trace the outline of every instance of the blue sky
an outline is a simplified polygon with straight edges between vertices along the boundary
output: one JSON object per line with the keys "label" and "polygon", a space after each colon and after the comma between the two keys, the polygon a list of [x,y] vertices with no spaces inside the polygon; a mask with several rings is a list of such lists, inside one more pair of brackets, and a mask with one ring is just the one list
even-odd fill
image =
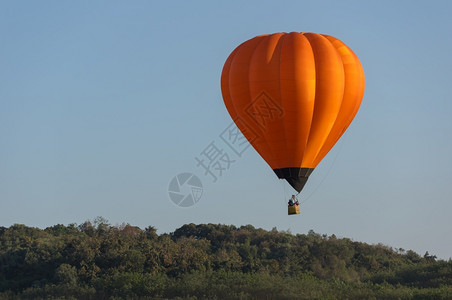
{"label": "blue sky", "polygon": [[[243,225],[305,233],[312,229],[317,232],[414,250],[422,254],[426,251],[446,259],[452,256],[451,196],[452,162],[452,103],[449,91],[452,75],[451,2],[447,1],[231,1],[220,3],[209,1],[78,1],[2,1],[0,9],[0,227],[20,223],[41,228],[59,223],[78,223],[101,215],[114,224],[126,222],[142,227],[153,225],[161,232],[170,232],[186,223],[217,223]],[[301,215],[287,217],[285,203],[291,189],[280,180],[251,147],[238,157],[221,141],[220,134],[232,123],[222,101],[219,81],[224,61],[237,45],[258,34],[301,31],[330,34],[344,41],[360,57],[366,76],[366,90],[361,108],[347,133],[313,173],[300,198],[304,201]],[[168,186],[173,176],[189,171],[199,177],[204,187],[202,198],[191,208],[180,208],[169,201]],[[212,141],[236,160],[215,182],[198,167],[195,159]]]}

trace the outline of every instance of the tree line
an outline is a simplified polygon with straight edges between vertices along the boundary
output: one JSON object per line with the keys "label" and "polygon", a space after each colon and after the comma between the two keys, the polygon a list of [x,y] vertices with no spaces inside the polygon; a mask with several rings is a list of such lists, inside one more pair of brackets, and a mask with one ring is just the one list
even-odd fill
{"label": "tree line", "polygon": [[248,225],[237,227],[232,225],[210,224],[186,224],[169,234],[157,234],[156,227],[150,226],[144,229],[128,224],[113,226],[100,217],[82,224],[57,225],[42,229],[16,224],[8,228],[0,226],[0,299],[272,299],[452,299],[452,261],[439,260],[428,252],[422,256],[411,250],[395,249],[381,244],[373,245],[316,233],[310,230],[308,234],[292,234],[275,228],[269,231]]}

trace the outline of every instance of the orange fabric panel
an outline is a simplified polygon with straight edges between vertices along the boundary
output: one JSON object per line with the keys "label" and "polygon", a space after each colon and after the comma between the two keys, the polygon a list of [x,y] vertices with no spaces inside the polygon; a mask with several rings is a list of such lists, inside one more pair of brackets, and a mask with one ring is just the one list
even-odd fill
{"label": "orange fabric panel", "polygon": [[[256,46],[263,40],[264,36],[256,37],[240,45],[230,56],[230,61],[226,64],[221,78],[222,84],[222,93],[227,109],[237,126],[244,135],[251,143],[256,150],[267,163],[271,166],[271,161],[272,155],[266,142],[264,134],[257,125],[253,121],[245,111],[251,102],[249,87],[249,62]],[[254,139],[257,134],[258,138]]]}
{"label": "orange fabric panel", "polygon": [[309,135],[314,107],[315,95],[316,77],[314,55],[309,41],[304,35],[297,33],[289,33],[285,39],[282,47],[281,60],[281,95],[284,114],[283,119],[286,139],[288,160],[291,167],[301,167],[305,150]]}
{"label": "orange fabric panel", "polygon": [[[280,68],[282,37],[285,34],[279,33],[266,37],[255,49],[250,61],[248,78],[250,90],[250,100],[253,101],[249,111],[253,114],[253,121],[260,117],[259,123],[260,123],[264,138],[271,151],[271,156],[270,165],[284,165],[289,164],[287,157],[288,152],[286,145],[287,139],[285,135],[285,128],[284,128],[281,104]],[[263,92],[271,98],[267,104],[269,108],[265,107],[264,103],[260,103],[260,96]]]}
{"label": "orange fabric panel", "polygon": [[324,35],[330,41],[336,49],[341,57],[343,63],[345,75],[345,85],[343,98],[341,107],[334,125],[330,132],[330,133],[321,150],[316,157],[314,165],[317,165],[336,143],[346,130],[352,121],[358,110],[364,93],[364,86],[365,82],[363,69],[357,57],[350,48],[349,48],[341,41],[333,37]]}
{"label": "orange fabric panel", "polygon": [[308,33],[305,35],[310,42],[314,53],[316,73],[316,79],[315,100],[313,116],[308,142],[303,159],[302,167],[315,168],[314,160],[318,153],[321,149],[336,119],[341,105],[344,88],[344,72],[342,62],[340,57],[336,50],[326,38],[318,34]]}
{"label": "orange fabric panel", "polygon": [[274,169],[290,168],[294,167],[315,168],[348,127],[359,107],[364,92],[364,74],[358,58],[344,43],[330,36],[311,33],[299,33],[293,32],[258,36],[243,43],[232,52],[224,66],[221,79],[222,94],[228,111],[240,130],[269,165]]}

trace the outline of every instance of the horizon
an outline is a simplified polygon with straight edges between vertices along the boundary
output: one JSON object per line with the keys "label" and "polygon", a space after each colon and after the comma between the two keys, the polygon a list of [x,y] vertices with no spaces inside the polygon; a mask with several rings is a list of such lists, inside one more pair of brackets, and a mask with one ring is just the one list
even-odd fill
{"label": "horizon", "polygon": [[99,216],[91,220],[87,220],[79,224],[78,223],[60,224],[60,223],[45,227],[29,226],[25,224],[16,223],[4,228],[10,228],[14,226],[21,225],[31,228],[42,230],[50,229],[56,226],[61,225],[66,227],[73,226],[82,232],[81,226],[88,222],[96,229],[101,224],[107,225],[111,228],[121,229],[121,227],[129,226],[140,229],[142,232],[149,227],[154,228],[156,233],[158,236],[165,235],[170,235],[187,225],[192,225],[199,226],[203,225],[232,226],[238,229],[250,226],[257,230],[263,230],[267,232],[271,232],[275,230],[279,233],[285,233],[294,236],[299,235],[307,235],[314,234],[323,238],[327,238],[328,239],[333,237],[337,239],[346,239],[354,242],[363,243],[370,246],[381,246],[386,247],[395,252],[404,255],[409,251],[413,251],[420,256],[429,255],[436,258],[434,260],[443,261],[450,261],[452,258],[447,259],[439,257],[434,253],[427,250],[424,254],[418,252],[411,249],[396,248],[396,247],[379,242],[375,243],[368,243],[364,241],[360,241],[346,236],[339,236],[333,233],[329,234],[314,231],[313,229],[310,229],[306,232],[300,232],[294,233],[289,229],[285,230],[274,227],[270,230],[255,226],[251,224],[243,224],[238,226],[233,224],[211,223],[190,223],[184,224],[174,230],[167,232],[159,232],[159,229],[151,224],[143,227],[137,226],[136,225],[124,222],[120,223],[110,224],[109,221],[101,216]]}

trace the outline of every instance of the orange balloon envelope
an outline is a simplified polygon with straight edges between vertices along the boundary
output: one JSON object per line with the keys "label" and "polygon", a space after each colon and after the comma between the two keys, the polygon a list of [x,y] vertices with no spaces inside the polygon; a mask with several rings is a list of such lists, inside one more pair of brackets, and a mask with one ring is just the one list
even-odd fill
{"label": "orange balloon envelope", "polygon": [[239,45],[230,55],[224,65],[221,77],[221,86],[223,98],[228,111],[237,126],[252,145],[273,170],[279,178],[284,179],[298,192],[302,190],[310,174],[343,134],[353,119],[359,108],[364,92],[364,72],[356,55],[340,40],[324,34],[291,32],[257,36]]}

